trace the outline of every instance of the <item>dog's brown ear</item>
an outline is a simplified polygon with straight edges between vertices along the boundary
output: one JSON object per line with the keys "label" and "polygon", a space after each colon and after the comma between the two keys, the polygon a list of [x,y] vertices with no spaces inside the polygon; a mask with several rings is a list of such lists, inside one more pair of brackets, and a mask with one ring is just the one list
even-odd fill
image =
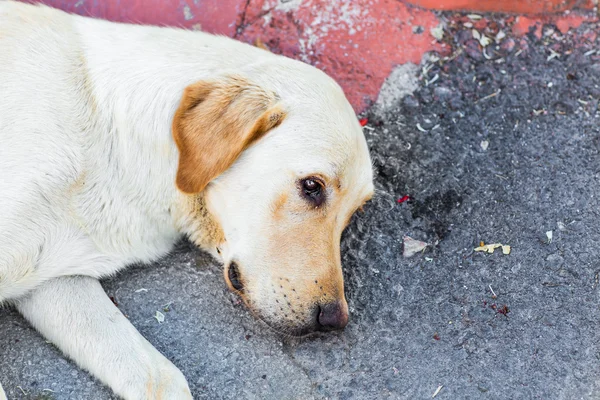
{"label": "dog's brown ear", "polygon": [[286,114],[274,93],[269,92],[239,76],[231,76],[218,80],[197,82],[186,88],[179,106],[174,116],[172,127],[174,140],[179,150],[179,161],[175,184],[182,192],[190,194],[201,192],[211,181],[231,166],[238,157],[248,146],[261,137],[268,131],[282,122]]}

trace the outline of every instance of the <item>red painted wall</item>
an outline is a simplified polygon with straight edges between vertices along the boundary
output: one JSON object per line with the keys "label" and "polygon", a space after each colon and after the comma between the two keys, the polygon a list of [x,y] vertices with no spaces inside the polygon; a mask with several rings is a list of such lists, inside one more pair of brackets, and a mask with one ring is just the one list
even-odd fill
{"label": "red painted wall", "polygon": [[42,0],[43,3],[74,13],[117,21],[159,25],[178,26],[231,36],[252,43],[259,39],[273,51],[308,62],[322,69],[334,77],[342,86],[356,110],[361,111],[375,100],[380,87],[395,65],[410,62],[419,63],[424,52],[434,47],[433,39],[429,34],[430,28],[438,24],[432,12],[412,8],[395,0],[291,0],[281,3],[275,0]]}
{"label": "red painted wall", "polygon": [[121,22],[183,27],[193,29],[201,29],[210,32],[232,36],[235,31],[236,22],[241,14],[245,5],[245,0],[104,0],[25,0],[31,3],[43,3],[73,13]]}
{"label": "red painted wall", "polygon": [[520,14],[534,14],[553,13],[576,9],[581,9],[590,10],[594,8],[594,0],[405,0],[405,2],[411,4],[426,8],[441,10],[459,10],[489,12],[500,12]]}
{"label": "red painted wall", "polygon": [[553,11],[574,7],[591,8],[594,0],[340,0],[41,0],[46,4],[74,13],[116,21],[182,27],[227,35],[251,43],[259,39],[272,51],[310,63],[330,74],[339,82],[357,111],[362,111],[375,101],[382,83],[396,65],[408,62],[419,63],[424,53],[434,49],[443,51],[445,45],[437,42],[430,34],[431,29],[439,24],[436,14],[421,7],[524,12]]}

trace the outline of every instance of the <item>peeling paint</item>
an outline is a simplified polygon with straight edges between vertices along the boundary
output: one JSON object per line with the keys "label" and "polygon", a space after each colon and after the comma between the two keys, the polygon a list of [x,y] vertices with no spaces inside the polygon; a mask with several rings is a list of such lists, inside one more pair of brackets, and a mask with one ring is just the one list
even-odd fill
{"label": "peeling paint", "polygon": [[418,87],[418,80],[417,76],[419,71],[419,67],[412,63],[405,63],[394,68],[391,73],[386,79],[380,89],[378,98],[375,106],[382,111],[388,111],[397,106],[405,96],[413,93]]}
{"label": "peeling paint", "polygon": [[304,0],[279,0],[275,1],[277,3],[274,8],[277,10],[281,11],[286,12],[294,11],[299,8],[303,1]]}
{"label": "peeling paint", "polygon": [[184,19],[187,21],[191,20],[195,17],[194,16],[189,6],[186,3],[183,8]]}
{"label": "peeling paint", "polygon": [[[432,42],[432,38],[426,33],[440,22],[432,12],[411,8],[395,0],[306,0],[289,4],[284,13],[281,8],[281,2],[276,0],[253,0],[246,10],[244,27],[237,37],[252,44],[258,37],[272,50],[314,65],[334,77],[345,91],[356,110],[361,111],[375,102],[381,85],[395,66],[407,62],[420,63],[424,53],[445,46]],[[422,28],[413,31],[413,22]]]}
{"label": "peeling paint", "polygon": [[320,40],[327,37],[333,31],[346,31],[352,35],[370,25],[376,23],[368,14],[368,9],[363,8],[355,2],[350,2],[343,0],[334,0],[329,2],[323,7],[315,8],[318,10],[312,21],[307,21],[304,30],[306,37],[302,42],[303,52],[303,59],[307,60],[307,56],[314,54],[315,48]]}

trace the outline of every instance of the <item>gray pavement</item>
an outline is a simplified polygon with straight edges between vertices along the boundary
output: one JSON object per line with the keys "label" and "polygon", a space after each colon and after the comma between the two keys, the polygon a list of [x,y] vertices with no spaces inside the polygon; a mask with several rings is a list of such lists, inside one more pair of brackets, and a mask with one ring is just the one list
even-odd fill
{"label": "gray pavement", "polygon": [[[598,106],[600,94],[600,58],[593,51],[600,45],[579,39],[594,26],[583,26],[577,34],[502,42],[489,61],[476,49],[468,30],[452,32],[455,59],[437,61],[421,78],[416,92],[387,110],[371,111],[366,132],[376,168],[377,197],[354,220],[343,236],[343,259],[352,321],[344,332],[318,335],[300,340],[279,337],[253,318],[226,288],[219,266],[184,242],[171,255],[153,266],[136,266],[103,283],[107,291],[146,338],[180,367],[189,381],[196,399],[427,399],[442,385],[435,399],[600,399],[600,249],[600,132]],[[0,310],[0,379],[10,399],[111,399],[111,393],[46,342],[11,309]],[[405,260],[402,255],[404,234],[433,244],[424,252]],[[511,254],[473,252],[480,242],[512,245]],[[152,316],[160,309],[167,319],[160,325]],[[413,199],[398,205],[396,199],[409,194]],[[550,47],[561,56],[549,59]]]}

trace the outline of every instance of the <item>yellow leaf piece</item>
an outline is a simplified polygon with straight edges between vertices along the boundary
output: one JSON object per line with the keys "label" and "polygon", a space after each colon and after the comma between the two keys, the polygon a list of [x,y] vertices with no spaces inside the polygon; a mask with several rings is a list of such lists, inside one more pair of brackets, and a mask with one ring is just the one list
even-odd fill
{"label": "yellow leaf piece", "polygon": [[482,245],[474,249],[474,251],[485,252],[490,253],[490,254],[494,253],[495,249],[500,248],[502,249],[502,253],[506,255],[510,254],[512,248],[508,245],[504,245],[500,243],[498,243],[483,245],[483,242],[480,242]]}

